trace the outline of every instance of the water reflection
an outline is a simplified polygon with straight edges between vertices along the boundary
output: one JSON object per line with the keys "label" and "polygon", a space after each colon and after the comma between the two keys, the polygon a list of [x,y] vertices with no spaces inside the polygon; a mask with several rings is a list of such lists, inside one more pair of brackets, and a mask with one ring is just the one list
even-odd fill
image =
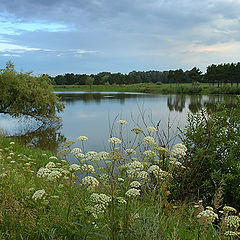
{"label": "water reflection", "polygon": [[30,129],[24,133],[16,135],[15,138],[22,143],[26,145],[28,145],[34,148],[47,149],[47,150],[56,151],[59,147],[61,145],[66,141],[66,137],[61,133],[60,128],[61,130],[62,125],[61,121],[56,121],[58,122],[54,122],[46,124],[41,125],[40,127],[34,130]]}
{"label": "water reflection", "polygon": [[[16,136],[19,140],[25,144],[35,147],[52,150],[56,150],[66,140],[75,140],[78,136],[83,135],[88,136],[88,150],[102,151],[106,146],[110,128],[112,123],[116,116],[129,122],[128,129],[136,127],[133,122],[131,124],[131,118],[139,119],[141,109],[147,116],[151,116],[151,120],[156,123],[160,120],[165,128],[169,119],[176,122],[173,128],[174,132],[178,127],[183,128],[187,122],[187,112],[195,113],[205,106],[214,109],[217,103],[225,100],[228,105],[232,105],[235,97],[223,95],[218,96],[190,95],[163,95],[127,93],[108,93],[66,92],[56,92],[66,105],[64,112],[59,115],[62,121],[51,123],[41,126],[30,120],[26,122],[19,122],[14,119],[10,119],[3,115],[0,115],[0,133],[10,136]],[[151,125],[151,121],[149,121],[149,126]]]}

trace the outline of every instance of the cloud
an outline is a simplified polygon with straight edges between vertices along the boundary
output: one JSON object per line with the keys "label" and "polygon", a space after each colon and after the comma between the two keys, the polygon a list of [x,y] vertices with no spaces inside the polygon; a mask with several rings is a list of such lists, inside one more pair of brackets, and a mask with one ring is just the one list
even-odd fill
{"label": "cloud", "polygon": [[0,7],[0,37],[8,42],[0,41],[0,51],[4,54],[24,56],[29,65],[36,61],[34,67],[39,65],[39,61],[44,64],[43,58],[48,58],[50,62],[57,62],[54,72],[58,71],[57,66],[62,69],[63,64],[70,71],[94,72],[107,70],[125,72],[135,69],[140,70],[150,69],[165,70],[172,68],[191,68],[193,63],[203,67],[211,61],[234,61],[239,53],[238,46],[240,39],[240,19],[239,15],[240,7],[240,1],[220,0],[203,0],[199,1],[187,0],[123,0],[119,1],[105,0],[18,0],[2,0]]}

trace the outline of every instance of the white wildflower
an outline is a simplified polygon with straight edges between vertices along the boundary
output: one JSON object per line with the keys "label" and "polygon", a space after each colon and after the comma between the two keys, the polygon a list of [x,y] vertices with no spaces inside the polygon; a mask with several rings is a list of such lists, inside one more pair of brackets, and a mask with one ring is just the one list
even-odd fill
{"label": "white wildflower", "polygon": [[146,171],[142,171],[138,173],[137,178],[141,180],[144,179],[144,180],[148,179],[149,175]]}
{"label": "white wildflower", "polygon": [[240,218],[237,216],[228,216],[224,218],[224,222],[226,223],[229,228],[231,228],[238,229],[238,228],[240,225]]}
{"label": "white wildflower", "polygon": [[160,167],[156,165],[153,165],[149,167],[148,172],[154,174],[152,175],[158,176],[159,172],[161,171]]}
{"label": "white wildflower", "polygon": [[85,136],[80,136],[76,139],[82,141],[87,141],[89,139]]}
{"label": "white wildflower", "polygon": [[140,190],[138,189],[132,188],[130,189],[125,193],[127,197],[135,197],[140,196]]}
{"label": "white wildflower", "polygon": [[138,182],[138,181],[134,181],[130,183],[130,187],[133,188],[137,188],[141,187],[141,183]]}
{"label": "white wildflower", "polygon": [[237,213],[237,210],[234,208],[230,206],[224,206],[223,209],[223,211],[228,212],[233,212]]}
{"label": "white wildflower", "polygon": [[155,146],[156,144],[155,139],[153,137],[149,136],[145,137],[142,141],[143,144],[149,144]]}
{"label": "white wildflower", "polygon": [[103,151],[98,153],[99,160],[106,160],[108,158],[109,154],[109,153]]}
{"label": "white wildflower", "polygon": [[47,180],[52,181],[54,181],[58,179],[62,176],[62,173],[59,171],[55,170],[53,171],[48,175]]}
{"label": "white wildflower", "polygon": [[117,201],[121,204],[127,204],[127,201],[122,197],[117,197]]}
{"label": "white wildflower", "polygon": [[40,189],[42,190],[38,190],[33,194],[32,199],[36,200],[44,198],[44,196],[46,193],[44,189]]}
{"label": "white wildflower", "polygon": [[223,234],[228,237],[235,236],[239,235],[235,232],[231,231],[227,231]]}
{"label": "white wildflower", "polygon": [[94,167],[91,165],[84,164],[82,167],[82,171],[86,171],[92,173],[96,172],[95,171]]}
{"label": "white wildflower", "polygon": [[201,218],[206,220],[209,224],[210,223],[214,222],[215,219],[218,219],[218,215],[215,213],[214,212],[212,207],[206,207],[206,210],[205,210],[201,212],[197,215],[197,218],[201,219]]}
{"label": "white wildflower", "polygon": [[147,131],[152,132],[157,132],[157,129],[154,127],[149,126],[148,128],[147,126]]}
{"label": "white wildflower", "polygon": [[37,175],[37,177],[42,178],[47,177],[51,172],[51,170],[47,168],[42,167],[38,170]]}
{"label": "white wildflower", "polygon": [[50,159],[48,160],[58,160],[56,156],[52,156],[48,158]]}
{"label": "white wildflower", "polygon": [[125,120],[120,120],[116,122],[121,125],[126,124],[127,124],[127,121]]}
{"label": "white wildflower", "polygon": [[82,180],[83,184],[85,184],[89,186],[95,187],[99,185],[99,182],[96,178],[91,176],[86,176],[88,177],[84,177]]}
{"label": "white wildflower", "polygon": [[90,197],[91,201],[93,201],[93,202],[98,204],[102,204],[106,206],[108,205],[108,204],[111,200],[111,198],[105,194],[101,193],[101,194],[96,193],[92,193],[92,195]]}
{"label": "white wildflower", "polygon": [[98,161],[99,160],[98,153],[94,151],[90,151],[86,153],[85,156],[87,160],[92,161]]}
{"label": "white wildflower", "polygon": [[12,160],[12,161],[9,162],[12,163],[12,164],[16,162],[17,161]]}
{"label": "white wildflower", "polygon": [[77,153],[75,156],[75,157],[80,158],[84,158],[86,156],[82,153]]}
{"label": "white wildflower", "polygon": [[76,154],[81,153],[83,151],[79,148],[73,148],[71,151],[71,153],[75,155]]}
{"label": "white wildflower", "polygon": [[63,175],[67,175],[70,174],[70,171],[67,170],[62,168],[59,168],[58,171],[60,171]]}
{"label": "white wildflower", "polygon": [[181,144],[176,144],[173,148],[171,152],[174,157],[184,157],[186,155],[187,149],[185,145]]}
{"label": "white wildflower", "polygon": [[48,162],[45,166],[45,168],[52,169],[50,168],[55,168],[56,166],[57,165],[53,162]]}
{"label": "white wildflower", "polygon": [[143,153],[146,157],[153,158],[156,156],[157,156],[157,154],[151,150],[147,150],[144,152]]}
{"label": "white wildflower", "polygon": [[131,162],[130,162],[125,165],[128,169],[132,169],[139,170],[144,167],[142,163],[138,161],[133,161]]}
{"label": "white wildflower", "polygon": [[74,172],[81,170],[81,166],[77,164],[71,164],[69,167],[69,171]]}
{"label": "white wildflower", "polygon": [[8,144],[13,145],[15,144],[15,142],[11,142]]}
{"label": "white wildflower", "polygon": [[112,137],[111,139],[110,137],[108,141],[111,143],[116,144],[121,144],[122,142],[119,138],[115,137]]}
{"label": "white wildflower", "polygon": [[129,154],[136,154],[136,151],[133,149],[132,148],[124,150]]}

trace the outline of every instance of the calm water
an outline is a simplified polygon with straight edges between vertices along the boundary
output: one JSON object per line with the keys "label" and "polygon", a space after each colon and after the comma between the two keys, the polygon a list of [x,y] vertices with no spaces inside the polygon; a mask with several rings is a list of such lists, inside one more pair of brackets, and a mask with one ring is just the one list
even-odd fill
{"label": "calm water", "polygon": [[[168,121],[172,122],[172,129],[171,134],[174,135],[178,127],[183,129],[187,122],[187,116],[188,112],[196,112],[202,107],[207,104],[214,107],[216,103],[224,99],[230,103],[234,97],[226,96],[205,96],[201,95],[197,96],[179,95],[162,95],[131,93],[108,93],[70,92],[55,92],[59,95],[66,106],[63,113],[60,113],[61,121],[43,126],[41,126],[33,120],[17,120],[4,115],[0,115],[0,131],[6,135],[17,135],[20,140],[35,147],[46,148],[51,150],[55,150],[66,140],[75,140],[79,135],[86,135],[89,139],[87,143],[87,150],[103,151],[106,148],[111,128],[114,124],[114,119],[123,119],[129,121],[126,126],[129,130],[138,125],[144,129],[142,115],[147,126],[152,126],[152,122],[156,124],[160,121],[160,129],[166,130]],[[118,125],[115,124],[114,132],[118,132]],[[177,142],[181,140],[176,139]]]}

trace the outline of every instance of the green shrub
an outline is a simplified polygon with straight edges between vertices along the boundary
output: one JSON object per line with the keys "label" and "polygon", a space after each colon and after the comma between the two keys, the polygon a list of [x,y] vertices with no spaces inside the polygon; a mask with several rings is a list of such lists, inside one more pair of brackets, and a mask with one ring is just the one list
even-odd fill
{"label": "green shrub", "polygon": [[224,200],[225,204],[231,204],[239,209],[240,205],[239,199],[240,197],[240,179],[239,162],[240,150],[239,146],[240,140],[240,109],[239,107],[240,101],[237,97],[235,107],[231,107],[227,108],[225,104],[218,105],[215,112],[212,112],[204,110],[196,114],[189,115],[188,120],[188,125],[184,132],[184,141],[188,149],[188,156],[185,163],[186,169],[187,169],[182,179],[183,183],[181,190],[183,195],[193,194],[194,195],[199,194],[200,197],[204,197],[210,204],[212,200],[215,192],[221,181],[225,182],[223,188]]}

